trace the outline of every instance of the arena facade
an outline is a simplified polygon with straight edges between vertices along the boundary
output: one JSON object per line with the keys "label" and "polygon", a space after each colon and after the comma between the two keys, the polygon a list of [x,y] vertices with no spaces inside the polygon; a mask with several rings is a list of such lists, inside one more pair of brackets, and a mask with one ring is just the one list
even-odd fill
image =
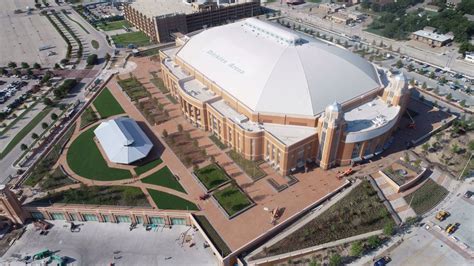
{"label": "arena facade", "polygon": [[160,51],[160,61],[164,83],[174,97],[180,102],[182,111],[186,118],[197,127],[215,134],[222,142],[250,160],[266,160],[281,174],[285,175],[314,163],[325,169],[338,165],[347,165],[373,156],[382,152],[390,143],[392,134],[405,110],[410,94],[405,77],[379,69],[364,59],[341,47],[301,35],[279,25],[252,18],[205,30],[193,36],[184,36],[176,40],[177,46]]}

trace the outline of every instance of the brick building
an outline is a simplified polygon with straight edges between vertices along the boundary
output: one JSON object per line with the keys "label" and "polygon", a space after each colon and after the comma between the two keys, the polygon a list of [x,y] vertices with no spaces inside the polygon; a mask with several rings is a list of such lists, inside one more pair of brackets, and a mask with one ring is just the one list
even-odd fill
{"label": "brick building", "polygon": [[164,83],[181,105],[182,110],[187,119],[197,127],[211,132],[223,142],[249,160],[266,160],[275,170],[284,175],[313,162],[326,169],[336,165],[347,165],[370,157],[381,152],[389,145],[392,131],[396,128],[409,98],[409,91],[404,76],[386,73],[358,56],[338,47],[312,39],[308,39],[280,26],[252,18],[246,20],[210,29],[179,41],[184,45],[160,51],[160,57]]}
{"label": "brick building", "polygon": [[260,1],[246,0],[222,1],[194,1],[188,0],[188,2],[181,0],[138,0],[125,6],[124,11],[125,19],[132,25],[136,27],[150,37],[152,41],[159,42],[166,42],[175,39],[171,36],[176,32],[187,33],[205,28],[223,24],[232,21],[261,14]]}

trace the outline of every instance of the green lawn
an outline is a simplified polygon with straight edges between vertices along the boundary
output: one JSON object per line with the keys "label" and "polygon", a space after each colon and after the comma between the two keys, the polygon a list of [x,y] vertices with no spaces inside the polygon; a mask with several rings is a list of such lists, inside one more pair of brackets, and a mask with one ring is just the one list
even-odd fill
{"label": "green lawn", "polygon": [[151,189],[147,189],[154,202],[157,204],[158,208],[162,209],[179,210],[198,210],[198,208],[195,204],[184,199],[167,193]]}
{"label": "green lawn", "polygon": [[143,33],[139,31],[140,32],[131,32],[112,36],[112,40],[113,40],[115,44],[123,47],[127,47],[130,43],[131,44],[135,46],[145,46],[150,44],[150,39]]}
{"label": "green lawn", "polygon": [[212,164],[198,170],[194,172],[196,176],[207,189],[210,190],[230,180],[224,170],[220,168],[217,164]]}
{"label": "green lawn", "polygon": [[252,204],[248,197],[235,186],[231,185],[212,194],[219,203],[225,210],[229,216],[231,216],[243,209]]}
{"label": "green lawn", "polygon": [[135,167],[134,169],[136,173],[138,176],[152,169],[158,165],[162,163],[161,157],[157,159],[140,166]]}
{"label": "green lawn", "polygon": [[130,171],[121,169],[111,168],[108,167],[106,162],[93,139],[95,135],[93,131],[97,127],[92,127],[77,137],[67,151],[67,162],[71,169],[77,174],[85,178],[102,181],[106,181],[127,179],[132,177]]}
{"label": "green lawn", "polygon": [[103,23],[96,25],[104,31],[109,31],[121,29],[124,29],[124,25],[126,27],[130,27],[130,24],[125,20],[120,20],[116,21],[110,22],[105,22],[105,26]]}
{"label": "green lawn", "polygon": [[44,109],[39,113],[24,127],[16,134],[0,154],[0,160],[4,158],[22,139],[26,137],[30,137],[31,136],[27,136],[49,113],[52,109],[49,107],[47,107]]}
{"label": "green lawn", "polygon": [[33,203],[46,204],[56,203],[79,204],[106,205],[133,206],[143,206],[147,207],[150,206],[148,201],[140,188],[123,186],[83,186],[77,189],[71,189],[56,193],[36,201]]}
{"label": "green lawn", "polygon": [[97,50],[99,48],[99,44],[96,40],[92,40],[91,42],[91,46],[95,49]]}
{"label": "green lawn", "polygon": [[441,201],[445,198],[448,192],[443,186],[439,185],[434,181],[432,179],[428,179],[419,189],[412,193],[404,197],[406,202],[409,204],[411,203],[411,206],[415,212],[419,215],[421,215],[432,209],[434,207]]}
{"label": "green lawn", "polygon": [[93,104],[99,113],[101,117],[101,118],[105,118],[116,115],[125,113],[123,109],[111,93],[108,88],[105,88],[95,100]]}
{"label": "green lawn", "polygon": [[81,113],[80,122],[80,127],[81,129],[86,127],[91,124],[97,121],[98,121],[99,118],[98,118],[96,113],[90,106],[86,108],[82,115]]}
{"label": "green lawn", "polygon": [[168,167],[164,167],[158,171],[140,180],[144,183],[147,183],[165,187],[176,190],[181,192],[186,193],[186,192],[179,182],[177,181],[175,177],[169,169]]}

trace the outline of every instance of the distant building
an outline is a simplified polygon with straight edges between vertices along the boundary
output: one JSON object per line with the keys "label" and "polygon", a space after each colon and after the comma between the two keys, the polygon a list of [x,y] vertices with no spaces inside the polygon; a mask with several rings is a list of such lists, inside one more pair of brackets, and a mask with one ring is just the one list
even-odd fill
{"label": "distant building", "polygon": [[341,5],[333,3],[323,3],[318,6],[318,8],[326,12],[327,13],[335,13],[342,9],[344,9],[345,8]]}
{"label": "distant building", "polygon": [[349,16],[345,14],[341,13],[337,12],[339,13],[334,13],[327,16],[328,19],[336,23],[344,24],[348,24],[354,19],[349,18]]}
{"label": "distant building", "polygon": [[474,52],[466,52],[465,57],[464,59],[469,62],[474,63]]}
{"label": "distant building", "polygon": [[458,6],[458,4],[460,4],[462,0],[447,0],[446,3],[447,6],[452,7],[454,8]]}
{"label": "distant building", "polygon": [[349,18],[353,20],[360,20],[364,18],[365,16],[365,14],[361,12],[356,11],[352,11],[344,9],[340,10],[339,9],[338,13],[345,15]]}
{"label": "distant building", "polygon": [[437,12],[435,13],[439,12],[440,9],[441,8],[435,5],[427,5],[422,8],[426,11],[435,12]]}
{"label": "distant building", "polygon": [[450,33],[446,34],[440,34],[436,33],[436,29],[431,27],[426,27],[422,30],[419,30],[411,34],[411,39],[414,40],[428,44],[435,47],[440,47],[445,45],[453,41],[454,36]]}
{"label": "distant building", "polygon": [[152,41],[159,42],[173,41],[173,33],[179,32],[186,33],[196,31],[204,28],[223,24],[227,22],[257,15],[261,13],[260,1],[254,0],[230,0],[226,1],[220,0],[209,1],[199,0],[138,0],[125,6],[124,11],[125,19],[131,24],[136,27],[150,37]]}

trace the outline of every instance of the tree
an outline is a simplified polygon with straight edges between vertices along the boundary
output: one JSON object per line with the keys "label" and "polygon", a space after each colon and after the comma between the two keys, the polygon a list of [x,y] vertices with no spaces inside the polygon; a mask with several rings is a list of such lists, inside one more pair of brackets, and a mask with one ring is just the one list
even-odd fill
{"label": "tree", "polygon": [[361,242],[359,241],[357,241],[352,243],[350,253],[351,256],[359,257],[363,252],[363,246]]}
{"label": "tree", "polygon": [[21,150],[23,151],[27,150],[28,146],[25,144],[21,144],[20,147]]}
{"label": "tree", "polygon": [[1,67],[0,70],[0,75],[6,75],[8,72],[5,68]]}
{"label": "tree", "polygon": [[163,129],[162,134],[163,137],[166,138],[168,137],[168,133],[166,129]]}
{"label": "tree", "polygon": [[53,100],[52,102],[51,98],[45,97],[43,100],[44,105],[48,106],[52,106],[53,104]]}
{"label": "tree", "polygon": [[54,69],[60,69],[61,68],[59,64],[57,62],[54,66]]}
{"label": "tree", "polygon": [[342,258],[339,254],[335,253],[337,254],[333,254],[330,258],[329,261],[329,265],[332,266],[338,266],[342,264]]}
{"label": "tree", "polygon": [[426,90],[427,89],[427,85],[426,82],[423,82],[422,87],[422,89]]}
{"label": "tree", "polygon": [[451,148],[451,150],[452,152],[457,154],[460,153],[461,149],[458,144],[454,143]]}
{"label": "tree", "polygon": [[450,92],[446,97],[447,100],[452,100],[452,95]]}
{"label": "tree", "polygon": [[178,132],[181,133],[183,132],[183,126],[180,124],[178,124],[177,127]]}
{"label": "tree", "polygon": [[30,67],[28,63],[24,62],[21,62],[21,68],[26,69]]}
{"label": "tree", "polygon": [[421,147],[425,153],[427,152],[430,147],[430,145],[427,141],[426,143],[424,143]]}
{"label": "tree", "polygon": [[32,133],[31,136],[31,138],[36,140],[37,139],[39,138],[38,134],[34,133]]}
{"label": "tree", "polygon": [[33,66],[34,69],[41,69],[41,65],[38,63],[34,63]]}
{"label": "tree", "polygon": [[472,140],[468,143],[468,147],[471,152],[474,151],[474,140]]}
{"label": "tree", "polygon": [[11,68],[16,68],[17,66],[18,65],[14,62],[12,61],[8,63],[8,67]]}
{"label": "tree", "polygon": [[466,100],[464,99],[459,102],[459,103],[462,107],[466,107]]}
{"label": "tree", "polygon": [[111,55],[108,53],[106,53],[106,55],[104,57],[105,60],[108,61],[111,59]]}
{"label": "tree", "polygon": [[374,249],[378,247],[380,245],[380,241],[379,237],[374,235],[374,236],[369,237],[367,241],[370,248]]}
{"label": "tree", "polygon": [[42,129],[44,129],[48,128],[48,124],[45,122],[44,121],[41,125]]}
{"label": "tree", "polygon": [[97,60],[98,60],[97,54],[90,54],[87,58],[87,65],[89,65],[89,66],[97,64]]}
{"label": "tree", "polygon": [[26,73],[28,76],[32,76],[33,74],[33,72],[31,68],[28,68]]}
{"label": "tree", "polygon": [[56,113],[52,113],[51,115],[51,119],[53,120],[57,120],[58,119],[58,115]]}
{"label": "tree", "polygon": [[414,70],[414,65],[410,63],[407,67],[407,70],[410,72]]}
{"label": "tree", "polygon": [[404,66],[402,61],[400,60],[399,59],[396,63],[396,67],[398,68],[402,68]]}

